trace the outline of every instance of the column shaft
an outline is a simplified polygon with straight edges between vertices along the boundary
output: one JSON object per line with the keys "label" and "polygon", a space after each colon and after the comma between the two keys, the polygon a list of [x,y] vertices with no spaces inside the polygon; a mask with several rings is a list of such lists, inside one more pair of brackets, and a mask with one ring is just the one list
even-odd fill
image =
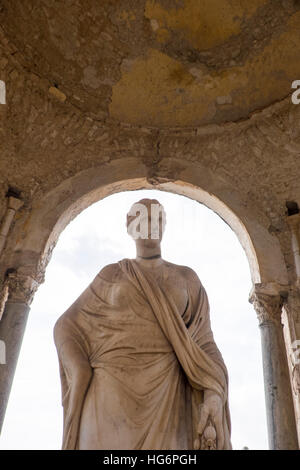
{"label": "column shaft", "polygon": [[260,325],[263,362],[263,369],[265,389],[265,394],[269,444],[270,449],[282,450],[287,449],[298,449],[298,444],[294,409],[291,391],[289,374],[284,342],[283,337],[282,326],[266,322]]}
{"label": "column shaft", "polygon": [[265,393],[268,433],[270,450],[293,450],[298,449],[298,443],[295,416],[287,358],[283,332],[283,326],[281,322],[281,314],[283,302],[283,298],[278,294],[274,295],[267,294],[258,288],[251,292],[250,302],[254,304],[258,317],[260,323]]}
{"label": "column shaft", "polygon": [[29,312],[30,308],[26,303],[18,302],[13,302],[7,301],[2,319],[0,323],[0,340],[5,342],[5,354],[6,364],[0,364],[0,431],[1,431],[10,392],[14,376],[20,350]]}

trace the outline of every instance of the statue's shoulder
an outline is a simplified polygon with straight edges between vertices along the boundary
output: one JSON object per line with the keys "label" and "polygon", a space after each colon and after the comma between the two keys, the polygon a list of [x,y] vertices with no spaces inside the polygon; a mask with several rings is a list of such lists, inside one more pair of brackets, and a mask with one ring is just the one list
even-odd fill
{"label": "statue's shoulder", "polygon": [[109,264],[102,268],[98,274],[98,276],[105,280],[109,282],[115,282],[120,277],[121,271],[119,263],[111,263],[113,264]]}
{"label": "statue's shoulder", "polygon": [[170,262],[166,262],[167,268],[168,266],[171,270],[180,274],[185,278],[190,281],[193,281],[200,282],[200,280],[197,274],[193,269],[188,266],[175,264]]}

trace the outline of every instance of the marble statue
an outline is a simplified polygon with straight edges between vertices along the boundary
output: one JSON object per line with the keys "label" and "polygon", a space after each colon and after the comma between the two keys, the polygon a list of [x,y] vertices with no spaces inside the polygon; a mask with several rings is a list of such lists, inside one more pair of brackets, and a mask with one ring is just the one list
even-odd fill
{"label": "marble statue", "polygon": [[81,295],[57,321],[54,328],[54,338],[59,360],[64,420],[63,425],[63,449],[155,449],[164,450],[213,449],[231,449],[230,434],[230,417],[228,403],[228,377],[226,367],[214,340],[210,325],[209,306],[206,292],[194,270],[188,267],[174,264],[161,258],[161,242],[165,224],[165,213],[161,204],[155,199],[143,199],[134,204],[127,215],[127,230],[136,243],[136,258],[122,260],[104,267]]}

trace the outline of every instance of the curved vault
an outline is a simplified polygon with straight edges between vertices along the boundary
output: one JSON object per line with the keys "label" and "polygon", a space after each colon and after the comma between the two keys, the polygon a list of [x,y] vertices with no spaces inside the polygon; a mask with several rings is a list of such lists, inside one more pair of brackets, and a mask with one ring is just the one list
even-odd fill
{"label": "curved vault", "polygon": [[97,119],[111,118],[116,121],[139,125],[157,127],[180,127],[199,126],[210,123],[220,123],[248,118],[252,113],[286,97],[291,91],[291,83],[297,78],[300,58],[300,3],[295,1],[253,0],[175,0],[128,0],[96,2],[92,0],[74,0],[71,9],[69,3],[53,0],[41,1],[38,8],[35,0],[23,2],[14,2],[2,0],[0,12],[0,22],[5,34],[14,46],[18,59],[27,69],[64,93],[73,105]]}

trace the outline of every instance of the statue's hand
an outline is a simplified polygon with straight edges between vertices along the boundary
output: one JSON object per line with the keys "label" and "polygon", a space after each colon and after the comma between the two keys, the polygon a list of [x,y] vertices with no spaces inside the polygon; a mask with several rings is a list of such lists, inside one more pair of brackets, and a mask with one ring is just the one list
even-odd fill
{"label": "statue's hand", "polygon": [[209,417],[215,428],[216,432],[217,445],[217,449],[223,449],[224,443],[224,435],[222,422],[223,420],[223,405],[222,398],[218,394],[214,392],[209,390],[205,390],[204,395],[204,401],[200,408],[200,418],[198,426],[198,433],[201,437],[205,429],[209,419]]}

